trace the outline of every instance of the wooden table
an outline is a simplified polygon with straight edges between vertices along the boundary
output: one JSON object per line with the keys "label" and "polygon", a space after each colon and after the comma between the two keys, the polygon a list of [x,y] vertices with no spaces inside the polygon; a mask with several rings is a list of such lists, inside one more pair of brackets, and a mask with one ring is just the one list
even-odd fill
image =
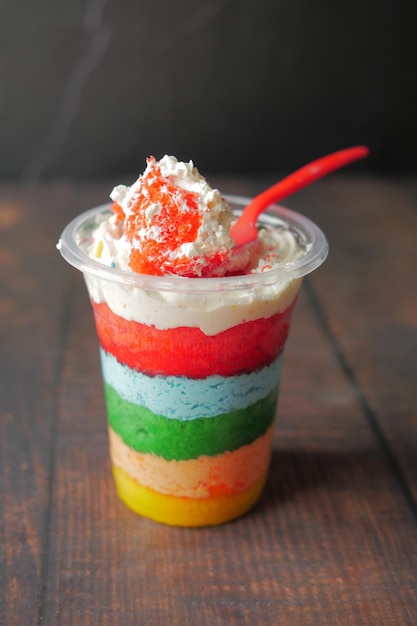
{"label": "wooden table", "polygon": [[[286,205],[306,212],[325,230],[332,248],[326,264],[305,281],[288,345],[270,477],[262,501],[248,516],[217,528],[183,529],[166,527],[134,515],[117,499],[111,479],[97,342],[90,307],[81,275],[62,260],[54,246],[65,223],[80,211],[105,201],[113,182],[98,184],[53,183],[35,187],[0,185],[0,435],[0,543],[0,623],[5,626],[207,625],[361,625],[417,625],[417,366],[417,181],[336,174],[295,195]],[[272,179],[212,178],[225,191],[250,195]]]}

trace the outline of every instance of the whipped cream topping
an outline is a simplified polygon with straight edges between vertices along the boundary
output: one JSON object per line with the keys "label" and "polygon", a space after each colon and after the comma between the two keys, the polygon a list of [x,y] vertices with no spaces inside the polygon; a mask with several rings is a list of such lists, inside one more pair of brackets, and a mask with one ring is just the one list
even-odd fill
{"label": "whipped cream topping", "polygon": [[[118,269],[133,269],[141,273],[162,274],[172,273],[189,277],[215,275],[217,266],[227,259],[234,243],[230,235],[230,228],[233,217],[230,207],[218,190],[211,187],[192,162],[179,162],[175,157],[166,155],[158,162],[151,156],[147,161],[147,169],[132,186],[118,185],[112,190],[111,199],[117,204],[116,214],[102,225],[101,232],[97,232],[95,255],[104,260],[112,257],[112,261]],[[135,265],[136,258],[139,264]]]}
{"label": "whipped cream topping", "polygon": [[[181,243],[176,247],[168,250],[168,255],[170,262],[186,257],[192,263],[194,276],[201,276],[208,258],[221,250],[224,254],[223,262],[217,267],[211,267],[211,276],[221,276],[226,272],[235,274],[266,271],[284,263],[296,261],[306,251],[299,244],[290,230],[283,224],[280,229],[266,227],[260,230],[256,250],[245,249],[236,256],[233,250],[234,243],[230,235],[230,229],[234,218],[230,206],[218,190],[212,188],[191,161],[187,163],[178,161],[175,157],[165,155],[158,163],[152,158],[148,159],[148,165],[143,175],[131,186],[117,185],[109,196],[121,209],[124,219],[120,219],[120,214],[115,213],[99,225],[94,234],[94,239],[87,252],[90,256],[109,266],[126,271],[132,271],[131,262],[132,250],[141,249],[150,239],[163,246],[159,248],[163,255],[167,247],[164,243],[164,220],[154,219],[159,217],[163,209],[161,202],[146,201],[149,196],[148,187],[142,183],[146,177],[150,186],[158,178],[158,174],[179,189],[195,194],[196,203],[195,207],[201,220],[195,239]],[[139,195],[144,195],[146,206],[142,214],[141,227],[134,230],[133,234],[126,231],[129,221],[137,225],[135,204]],[[180,205],[186,201],[180,195],[177,200]],[[161,271],[160,273],[183,273],[179,272]],[[152,172],[157,164],[159,172]]]}
{"label": "whipped cream topping", "polygon": [[[90,296],[97,303],[105,302],[115,313],[123,318],[165,329],[181,326],[199,327],[206,335],[213,335],[246,321],[267,317],[284,310],[293,303],[301,285],[301,278],[290,278],[259,285],[246,289],[228,289],[226,275],[224,287],[201,293],[192,292],[193,278],[181,278],[191,286],[189,290],[162,289],[141,287],[109,280],[86,272],[85,277]],[[175,157],[165,156],[158,162],[148,159],[148,167],[143,176],[148,175],[148,184],[152,186],[152,168],[157,162],[159,169],[159,182],[161,176],[177,188],[195,195],[200,222],[195,240],[181,243],[178,248],[170,250],[168,265],[178,258],[194,259],[206,259],[208,254],[216,254],[219,249],[226,251],[227,266],[231,274],[255,275],[295,263],[306,254],[310,244],[301,242],[292,228],[277,216],[271,221],[261,219],[257,245],[240,255],[234,256],[233,241],[230,236],[230,228],[234,217],[231,207],[218,190],[211,188],[192,163],[178,162]],[[126,232],[128,221],[136,219],[134,206],[138,193],[146,195],[147,186],[143,187],[140,177],[131,187],[120,185],[113,190],[111,198],[120,208],[121,214],[104,215],[78,246],[92,259],[112,268],[132,272],[131,257],[133,250],[151,237],[157,242],[163,239],[162,224],[158,224],[156,218],[163,209],[159,202],[149,202],[141,217],[141,228],[135,230],[131,236]],[[193,276],[199,277],[204,266],[202,262]]]}
{"label": "whipped cream topping", "polygon": [[[272,228],[267,226],[259,231],[257,248],[245,250],[237,256],[237,260],[235,264],[233,254],[229,256],[227,263],[232,273],[256,273],[263,272],[295,261],[305,253],[307,248],[300,245],[292,231],[283,224],[277,228]],[[99,261],[107,266],[126,271],[132,271],[129,263],[132,247],[120,231],[120,225],[115,224],[115,216],[112,215],[97,226],[85,250],[90,257]],[[245,272],[240,270],[245,267]]]}

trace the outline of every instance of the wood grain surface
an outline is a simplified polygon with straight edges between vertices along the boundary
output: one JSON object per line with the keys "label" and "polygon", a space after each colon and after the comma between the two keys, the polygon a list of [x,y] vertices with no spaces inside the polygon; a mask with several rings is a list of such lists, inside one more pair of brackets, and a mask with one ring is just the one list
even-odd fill
{"label": "wood grain surface", "polygon": [[[117,499],[111,478],[98,348],[90,307],[81,275],[62,260],[54,247],[64,225],[82,210],[105,201],[112,183],[88,184],[57,183],[31,187],[0,185],[0,625],[5,626],[104,626],[355,625],[396,626],[417,624],[417,416],[416,412],[417,296],[417,185],[412,181],[335,175],[294,196],[286,204],[311,216],[325,231],[332,247],[327,263],[304,282],[287,348],[270,475],[262,500],[250,514],[218,528],[188,529],[170,528],[136,516]],[[214,181],[225,191],[251,195],[272,180],[223,178]]]}

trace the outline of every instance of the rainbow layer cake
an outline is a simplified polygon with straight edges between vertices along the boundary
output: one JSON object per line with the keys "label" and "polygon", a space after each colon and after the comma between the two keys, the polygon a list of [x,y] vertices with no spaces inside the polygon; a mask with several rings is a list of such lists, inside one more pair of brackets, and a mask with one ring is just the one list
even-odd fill
{"label": "rainbow layer cake", "polygon": [[180,327],[161,330],[154,326],[123,318],[112,311],[106,303],[93,303],[99,340],[109,427],[110,450],[116,487],[121,498],[135,512],[168,524],[186,526],[218,524],[239,516],[253,506],[259,497],[265,481],[270,460],[272,434],[284,348],[294,302],[286,310],[268,317],[245,322],[211,336],[194,327]]}

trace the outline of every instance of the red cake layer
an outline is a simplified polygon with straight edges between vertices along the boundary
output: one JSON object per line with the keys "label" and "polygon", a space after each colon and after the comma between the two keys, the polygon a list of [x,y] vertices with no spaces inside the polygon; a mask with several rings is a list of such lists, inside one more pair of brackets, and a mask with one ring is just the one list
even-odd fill
{"label": "red cake layer", "polygon": [[211,375],[229,376],[252,371],[270,364],[283,349],[288,333],[294,303],[283,312],[269,317],[246,322],[213,336],[207,336],[198,328],[184,327],[162,330],[117,316],[106,304],[92,302],[98,335],[102,348],[116,357],[118,361],[148,375],[184,376],[192,378],[204,378]]}

